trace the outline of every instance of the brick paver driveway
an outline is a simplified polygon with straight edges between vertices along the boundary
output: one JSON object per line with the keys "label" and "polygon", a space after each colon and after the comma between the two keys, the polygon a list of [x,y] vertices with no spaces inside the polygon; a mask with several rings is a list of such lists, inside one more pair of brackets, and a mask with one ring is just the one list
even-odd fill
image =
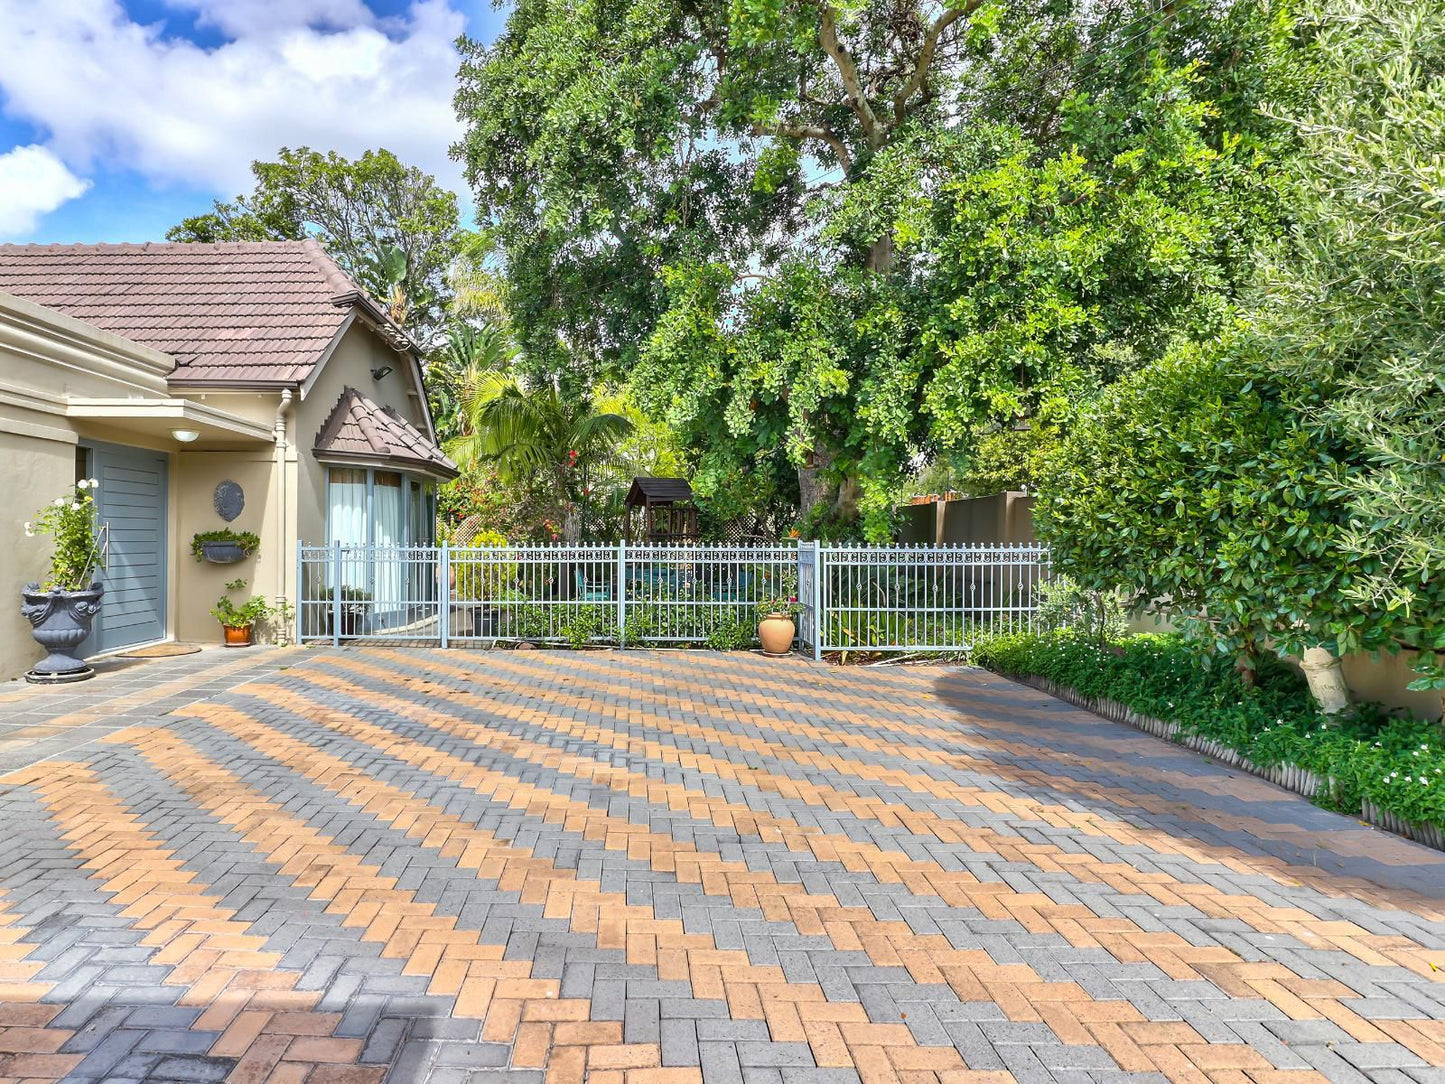
{"label": "brick paver driveway", "polygon": [[1280,790],[986,674],[957,668],[849,668],[701,653],[463,653],[359,649],[327,652],[11,774],[0,785],[0,1077],[35,1079],[397,1081],[911,1081],[1436,1081],[1445,1062],[1443,856],[1318,810]]}

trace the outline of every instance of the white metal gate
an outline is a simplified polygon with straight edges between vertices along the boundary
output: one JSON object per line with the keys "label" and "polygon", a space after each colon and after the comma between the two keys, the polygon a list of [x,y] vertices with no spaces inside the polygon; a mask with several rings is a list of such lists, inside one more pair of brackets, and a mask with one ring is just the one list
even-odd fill
{"label": "white metal gate", "polygon": [[978,632],[1031,627],[1048,555],[1042,546],[831,546],[802,542],[779,545],[534,545],[474,547],[299,546],[297,636],[300,642],[374,640],[452,645],[502,641],[571,644],[746,646],[752,642],[759,611],[782,602],[797,609],[798,644],[817,659],[825,652],[963,651]]}

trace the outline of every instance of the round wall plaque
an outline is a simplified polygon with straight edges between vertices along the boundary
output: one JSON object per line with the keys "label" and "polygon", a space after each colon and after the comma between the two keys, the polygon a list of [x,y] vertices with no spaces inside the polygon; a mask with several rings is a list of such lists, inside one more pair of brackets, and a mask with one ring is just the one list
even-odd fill
{"label": "round wall plaque", "polygon": [[239,484],[231,480],[226,480],[217,485],[214,495],[214,506],[217,513],[227,522],[234,521],[244,508],[244,491]]}

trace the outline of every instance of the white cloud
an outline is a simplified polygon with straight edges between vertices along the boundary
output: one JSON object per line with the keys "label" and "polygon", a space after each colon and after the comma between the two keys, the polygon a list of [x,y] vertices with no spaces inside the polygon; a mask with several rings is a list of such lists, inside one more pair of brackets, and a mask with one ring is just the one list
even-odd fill
{"label": "white cloud", "polygon": [[88,189],[89,182],[72,174],[62,161],[46,148],[32,144],[14,148],[0,155],[0,240],[24,235],[32,230],[40,218],[69,200],[78,197]]}
{"label": "white cloud", "polygon": [[362,0],[169,0],[168,5],[174,9],[196,13],[199,25],[217,28],[229,37],[255,36],[300,27],[322,27],[336,30],[371,21],[372,17]]}
{"label": "white cloud", "polygon": [[453,41],[465,28],[464,18],[443,0],[418,0],[404,17],[378,19],[358,0],[172,0],[172,6],[195,12],[200,23],[217,27],[231,39],[213,49],[162,35],[158,27],[137,25],[116,0],[0,0],[0,91],[6,111],[48,131],[48,146],[81,173],[100,165],[136,170],[154,182],[201,186],[225,197],[251,190],[250,161],[272,158],[279,147],[306,145],[351,156],[382,145],[464,195],[458,166],[447,159],[447,148],[460,132],[451,105],[458,60]]}

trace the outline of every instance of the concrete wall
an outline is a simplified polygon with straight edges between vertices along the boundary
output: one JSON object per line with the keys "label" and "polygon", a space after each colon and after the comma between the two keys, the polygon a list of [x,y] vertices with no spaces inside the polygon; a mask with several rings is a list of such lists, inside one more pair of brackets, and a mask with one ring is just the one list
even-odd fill
{"label": "concrete wall", "polygon": [[905,543],[940,543],[1009,544],[1030,543],[1036,540],[1032,519],[1033,498],[1021,492],[1006,492],[983,497],[943,500],[905,506],[901,510],[898,540]]}

